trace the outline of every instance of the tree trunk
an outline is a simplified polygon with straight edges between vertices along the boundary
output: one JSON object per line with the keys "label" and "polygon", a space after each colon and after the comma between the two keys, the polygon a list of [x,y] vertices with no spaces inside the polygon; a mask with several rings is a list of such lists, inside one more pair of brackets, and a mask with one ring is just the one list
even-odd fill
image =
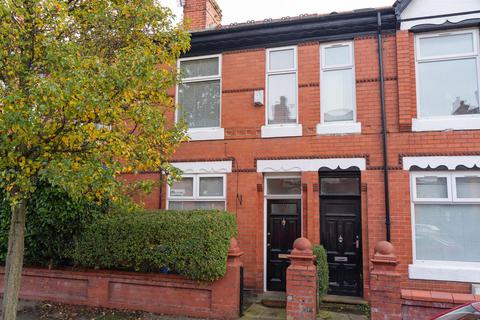
{"label": "tree trunk", "polygon": [[26,201],[22,199],[19,204],[12,208],[12,214],[9,235],[8,250],[5,268],[4,288],[2,312],[2,320],[15,320],[16,318],[18,298],[20,289],[22,268],[23,267],[24,245],[25,217],[26,219]]}

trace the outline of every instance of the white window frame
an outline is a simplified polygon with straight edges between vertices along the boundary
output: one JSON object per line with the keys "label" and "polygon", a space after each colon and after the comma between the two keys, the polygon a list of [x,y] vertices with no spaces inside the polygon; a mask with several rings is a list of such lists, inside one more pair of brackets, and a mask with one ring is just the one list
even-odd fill
{"label": "white window frame", "polygon": [[[266,50],[265,83],[266,92],[265,93],[265,124],[261,129],[261,134],[262,138],[285,137],[298,136],[302,136],[302,126],[299,122],[300,114],[298,87],[298,50],[297,46],[287,46],[281,47],[270,48]],[[269,76],[282,75],[284,74],[295,74],[295,93],[296,115],[296,123],[274,124],[269,124],[269,107],[270,109],[269,100]],[[293,50],[294,56],[294,64],[293,68],[282,69],[278,70],[270,70],[270,53],[277,51],[284,51],[287,50]]]}
{"label": "white window frame", "polygon": [[[264,184],[265,182],[264,195],[266,199],[301,199],[302,197],[301,176],[302,175],[296,174],[280,174],[282,175],[268,174],[270,175],[265,175]],[[269,194],[268,191],[268,185],[267,181],[270,180],[278,180],[281,179],[296,179],[300,180],[300,193],[296,194]]]}
{"label": "white window frame", "polygon": [[[480,93],[480,66],[479,33],[478,29],[464,29],[453,31],[431,32],[416,35],[414,43],[415,50],[415,65],[416,87],[416,103],[417,117],[412,120],[412,131],[432,131],[455,130],[469,130],[480,129],[480,114],[440,116],[421,116],[420,94],[421,90],[419,72],[419,65],[423,63],[445,61],[470,59],[475,58],[477,67],[477,87]],[[420,40],[426,38],[439,37],[459,34],[472,34],[473,42],[473,52],[469,53],[433,56],[421,57]]]}
{"label": "white window frame", "polygon": [[[182,79],[182,83],[189,83],[211,81],[215,80],[219,80],[220,84],[219,111],[219,126],[214,127],[192,128],[188,128],[188,133],[192,141],[201,140],[224,140],[224,130],[222,127],[222,54],[216,54],[214,55],[208,55],[178,59],[177,64],[177,70],[181,70],[181,62],[188,61],[202,60],[207,59],[214,58],[218,58],[218,75],[184,78]],[[179,84],[176,85],[175,102],[177,106],[179,102]],[[175,113],[175,122],[177,123],[179,119],[179,111],[178,107]]]}
{"label": "white window frame", "polygon": [[[227,208],[227,178],[226,174],[183,174],[181,178],[193,178],[193,196],[170,196],[171,185],[167,185],[167,209],[169,209],[170,201],[196,202],[200,202],[205,201],[205,202],[216,201],[225,201],[225,211]],[[223,196],[200,196],[200,179],[209,177],[219,177],[223,178]]]}
{"label": "white window frame", "polygon": [[[423,260],[417,259],[416,252],[415,212],[415,204],[444,204],[448,203],[455,204],[478,204],[480,199],[458,199],[456,196],[456,182],[455,177],[470,176],[480,176],[480,171],[426,171],[422,172],[410,172],[411,194],[411,223],[412,245],[412,256],[413,260],[409,267],[409,278],[414,279],[448,281],[473,282],[477,282],[480,277],[480,262],[443,261],[441,260]],[[421,177],[423,176],[439,176],[437,177],[451,176],[447,180],[449,193],[451,199],[447,201],[440,199],[433,199],[427,202],[426,199],[416,199],[416,188],[414,188],[416,181],[416,177]]]}
{"label": "white window frame", "polygon": [[480,203],[480,198],[459,198],[457,195],[457,183],[456,178],[461,177],[476,177],[480,178],[480,173],[474,173],[466,171],[467,172],[457,172],[452,174],[452,187],[453,201],[456,202],[465,203],[463,202],[470,203]]}
{"label": "white window frame", "polygon": [[[435,202],[442,203],[448,202],[446,203],[452,202],[451,174],[435,171],[437,172],[432,172],[412,173],[411,176],[412,201],[416,203],[431,203]],[[423,177],[439,177],[447,179],[447,198],[417,198],[417,190],[416,179]]]}
{"label": "white window frame", "polygon": [[[357,123],[357,110],[356,87],[355,51],[354,46],[354,41],[343,41],[339,42],[331,42],[320,45],[320,123],[317,126],[317,134],[340,134],[361,133],[361,123]],[[324,75],[326,72],[339,71],[341,70],[349,70],[353,73],[352,82],[353,110],[353,119],[344,121],[326,122],[324,114],[325,104],[325,98],[321,93],[325,91],[324,86],[325,81]],[[332,66],[326,66],[326,56],[325,51],[330,48],[339,47],[341,46],[348,46],[350,53],[350,62],[347,64],[343,64]]]}

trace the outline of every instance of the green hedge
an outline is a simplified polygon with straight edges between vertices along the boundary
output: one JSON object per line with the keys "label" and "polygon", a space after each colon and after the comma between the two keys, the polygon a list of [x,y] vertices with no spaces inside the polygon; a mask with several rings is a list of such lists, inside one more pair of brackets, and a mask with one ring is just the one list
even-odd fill
{"label": "green hedge", "polygon": [[195,280],[212,281],[222,277],[226,271],[226,262],[230,239],[236,235],[236,225],[234,216],[226,212],[197,210],[199,211],[165,211],[115,214],[106,216],[98,220],[87,228],[78,239],[73,256],[76,264],[81,267],[124,270],[142,272],[160,272],[171,271]]}
{"label": "green hedge", "polygon": [[[99,205],[83,199],[72,199],[63,191],[42,182],[28,201],[27,208],[25,238],[25,265],[58,266],[72,265],[71,254],[74,248],[74,240],[85,228],[108,210],[108,205]],[[10,206],[0,192],[0,263],[4,263],[8,247],[8,236],[11,214]]]}
{"label": "green hedge", "polygon": [[316,255],[317,275],[317,283],[318,301],[320,302],[322,297],[326,295],[328,291],[329,283],[329,274],[326,251],[323,246],[319,245],[314,245],[313,250],[315,257]]}

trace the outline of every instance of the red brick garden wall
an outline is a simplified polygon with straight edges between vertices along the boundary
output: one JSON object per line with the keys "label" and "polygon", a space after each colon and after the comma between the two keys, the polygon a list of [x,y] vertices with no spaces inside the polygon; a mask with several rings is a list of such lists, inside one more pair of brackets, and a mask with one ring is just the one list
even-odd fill
{"label": "red brick garden wall", "polygon": [[[229,256],[226,275],[220,280],[210,283],[200,283],[177,275],[132,273],[109,271],[83,271],[53,270],[33,268],[25,268],[23,272],[20,297],[28,300],[47,301],[88,306],[136,310],[171,315],[205,318],[238,319],[240,309],[240,269],[239,252],[235,251]],[[0,268],[0,289],[3,294],[3,279],[4,269]]]}

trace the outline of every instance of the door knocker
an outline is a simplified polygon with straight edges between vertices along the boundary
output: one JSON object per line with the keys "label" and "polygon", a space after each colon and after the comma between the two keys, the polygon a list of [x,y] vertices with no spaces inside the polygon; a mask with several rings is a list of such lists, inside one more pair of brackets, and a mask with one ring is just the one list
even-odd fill
{"label": "door knocker", "polygon": [[283,227],[284,229],[286,225],[286,220],[284,219],[283,218],[281,223]]}
{"label": "door knocker", "polygon": [[341,245],[343,242],[343,237],[340,235],[338,239],[338,241]]}

